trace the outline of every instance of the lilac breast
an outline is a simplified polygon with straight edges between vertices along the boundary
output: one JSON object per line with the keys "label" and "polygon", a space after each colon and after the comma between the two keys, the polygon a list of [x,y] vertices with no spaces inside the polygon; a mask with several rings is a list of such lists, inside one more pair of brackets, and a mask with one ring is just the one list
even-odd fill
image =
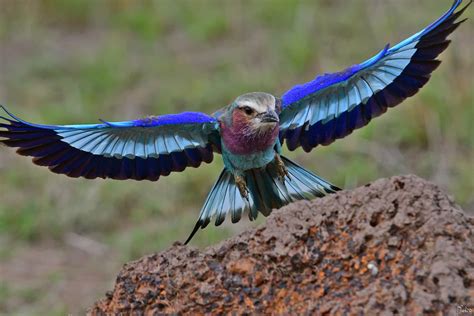
{"label": "lilac breast", "polygon": [[222,138],[226,148],[232,153],[239,155],[251,154],[264,151],[274,145],[279,132],[279,127],[277,123],[275,127],[271,128],[266,131],[258,132],[259,131],[251,132],[245,132],[249,130],[235,126],[228,128],[221,126]]}

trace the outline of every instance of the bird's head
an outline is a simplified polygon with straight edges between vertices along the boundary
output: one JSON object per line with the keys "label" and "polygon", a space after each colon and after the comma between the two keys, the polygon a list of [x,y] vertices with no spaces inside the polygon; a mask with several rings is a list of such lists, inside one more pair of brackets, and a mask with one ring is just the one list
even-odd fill
{"label": "bird's head", "polygon": [[281,100],[268,93],[258,92],[252,92],[237,97],[233,103],[232,110],[232,125],[236,126],[246,126],[256,132],[262,132],[274,129],[279,123],[279,113],[281,109]]}

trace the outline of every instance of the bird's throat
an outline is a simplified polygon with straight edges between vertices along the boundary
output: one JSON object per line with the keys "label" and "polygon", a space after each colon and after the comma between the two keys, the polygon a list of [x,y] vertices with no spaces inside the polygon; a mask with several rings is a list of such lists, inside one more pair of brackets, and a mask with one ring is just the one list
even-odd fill
{"label": "bird's throat", "polygon": [[279,127],[277,123],[270,127],[266,126],[255,129],[244,124],[234,124],[229,127],[221,125],[222,140],[226,148],[233,154],[240,155],[251,154],[264,151],[271,147],[273,147],[278,136]]}

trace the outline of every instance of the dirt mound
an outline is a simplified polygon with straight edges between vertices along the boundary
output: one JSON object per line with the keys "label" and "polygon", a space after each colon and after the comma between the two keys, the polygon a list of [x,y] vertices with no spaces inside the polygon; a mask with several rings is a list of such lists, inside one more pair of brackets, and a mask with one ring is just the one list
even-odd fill
{"label": "dirt mound", "polygon": [[440,312],[454,314],[458,311],[474,310],[474,218],[467,217],[450,198],[434,185],[414,176],[401,176],[376,181],[363,187],[311,201],[294,203],[274,212],[261,227],[245,232],[218,245],[202,251],[176,243],[166,251],[148,256],[125,265],[117,278],[114,290],[89,310],[92,315],[124,312],[151,313],[220,313],[225,312],[269,314],[336,313],[364,314],[383,313],[416,314]]}

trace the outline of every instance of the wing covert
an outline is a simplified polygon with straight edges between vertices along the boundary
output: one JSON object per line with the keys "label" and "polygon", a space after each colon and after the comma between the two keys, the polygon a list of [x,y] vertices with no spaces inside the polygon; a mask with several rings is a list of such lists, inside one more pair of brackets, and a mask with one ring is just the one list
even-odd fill
{"label": "wing covert", "polygon": [[435,58],[448,47],[450,41],[446,39],[464,20],[455,22],[472,1],[459,11],[455,12],[463,0],[456,0],[448,11],[437,20],[421,31],[392,47],[387,46],[375,56],[360,64],[354,65],[340,72],[319,76],[307,83],[293,87],[282,96],[283,109],[280,115],[280,137],[282,141],[286,140],[288,148],[293,151],[300,145],[306,152],[319,145],[327,145],[340,138],[347,136],[355,129],[366,125],[372,119],[384,113],[387,109],[400,103],[405,99],[415,94],[429,79],[432,71],[436,69],[441,62]]}
{"label": "wing covert", "polygon": [[44,125],[29,123],[18,118],[0,106],[9,117],[0,117],[0,138],[0,142],[11,147],[18,147],[17,152],[22,155],[34,157],[33,162],[38,165],[47,166],[54,172],[65,174],[72,177],[150,180],[155,181],[173,171],[183,171],[187,166],[197,167],[203,162],[212,162],[213,152],[219,150],[220,145],[216,119],[203,113],[189,112],[156,116],[126,122],[108,122],[104,121],[100,124],[68,125]]}

